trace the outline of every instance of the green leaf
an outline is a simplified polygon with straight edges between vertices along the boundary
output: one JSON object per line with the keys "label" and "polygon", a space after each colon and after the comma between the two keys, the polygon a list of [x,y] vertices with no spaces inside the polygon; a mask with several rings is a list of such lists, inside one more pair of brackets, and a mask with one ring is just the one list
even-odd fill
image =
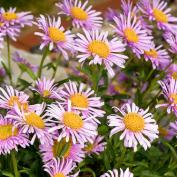
{"label": "green leaf", "polygon": [[11,173],[7,171],[2,171],[2,174],[5,176],[9,177],[13,177],[15,176]]}

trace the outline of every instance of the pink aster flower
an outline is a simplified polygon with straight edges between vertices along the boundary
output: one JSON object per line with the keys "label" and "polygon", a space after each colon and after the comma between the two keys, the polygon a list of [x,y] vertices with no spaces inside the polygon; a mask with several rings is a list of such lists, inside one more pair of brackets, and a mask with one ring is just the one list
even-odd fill
{"label": "pink aster flower", "polygon": [[[43,144],[45,145],[40,145],[40,151],[42,155],[43,162],[46,163],[50,162],[53,158],[56,158],[61,156],[66,159],[70,159],[74,162],[80,162],[84,159],[85,155],[84,151],[82,149],[83,146],[79,144],[74,144],[71,142],[66,142],[65,139],[62,139],[62,140],[58,142],[59,141],[54,141],[54,143],[53,145],[47,144],[49,145]],[[62,152],[64,148],[65,150],[66,151]]]}
{"label": "pink aster flower", "polygon": [[0,107],[6,109],[11,109],[16,105],[20,107],[23,107],[25,109],[28,105],[28,100],[29,96],[23,92],[21,91],[19,91],[15,89],[11,86],[6,86],[4,90],[1,86],[0,89]]}
{"label": "pink aster flower", "polygon": [[11,150],[16,149],[14,150],[18,151],[18,146],[22,147],[23,148],[27,148],[25,147],[30,145],[29,144],[28,136],[22,133],[18,127],[14,127],[14,123],[12,119],[6,119],[1,116],[3,115],[0,115],[0,155],[10,153]]}
{"label": "pink aster flower", "polygon": [[68,52],[73,52],[74,40],[73,41],[74,34],[71,34],[71,31],[67,30],[67,32],[62,25],[61,27],[61,19],[60,17],[56,18],[54,17],[52,18],[48,16],[49,17],[46,17],[42,15],[41,14],[39,18],[37,18],[37,22],[35,23],[42,32],[35,32],[35,34],[41,37],[43,42],[42,43],[40,46],[40,49],[43,49],[44,47],[49,45],[49,50],[53,50],[53,49],[61,53],[64,57],[64,58],[68,60],[69,58],[67,51]]}
{"label": "pink aster flower", "polygon": [[44,76],[43,79],[38,79],[35,84],[35,88],[32,88],[32,90],[34,90],[39,93],[42,97],[51,98],[60,98],[59,93],[58,95],[59,90],[54,83],[54,80],[46,79]]}
{"label": "pink aster flower", "polygon": [[101,177],[133,177],[134,176],[133,173],[130,172],[128,167],[124,172],[120,167],[120,174],[117,169],[113,169],[112,171],[110,170],[106,173],[100,176]]}
{"label": "pink aster flower", "polygon": [[132,16],[130,12],[128,15],[128,16],[122,14],[121,13],[119,18],[115,17],[114,20],[116,24],[116,26],[113,26],[114,29],[118,36],[121,37],[126,44],[126,45],[130,47],[133,52],[134,53],[138,56],[136,57],[140,57],[140,55],[144,53],[144,50],[146,50],[150,49],[151,45],[151,41],[152,37],[147,35],[147,31],[146,30],[142,28],[141,21],[136,19],[138,18],[136,16]]}
{"label": "pink aster flower", "polygon": [[171,66],[167,69],[167,73],[166,77],[170,79],[171,78],[175,79],[176,81],[177,79],[177,64],[174,64],[170,65]]}
{"label": "pink aster flower", "polygon": [[175,135],[177,139],[177,121],[173,122],[172,123],[171,121],[169,130],[171,134],[173,134],[174,137]]}
{"label": "pink aster flower", "polygon": [[167,32],[169,33],[166,33],[165,32],[164,37],[166,41],[169,45],[170,47],[169,51],[175,54],[177,54],[177,34],[174,35],[174,34]]}
{"label": "pink aster flower", "polygon": [[104,141],[104,137],[103,136],[99,136],[99,135],[95,137],[94,136],[93,143],[88,143],[84,148],[85,153],[88,154],[93,154],[93,153],[97,155],[98,155],[105,150],[106,144],[108,144]]}
{"label": "pink aster flower", "polygon": [[159,83],[162,89],[163,93],[164,96],[167,101],[167,103],[160,104],[156,105],[156,108],[163,107],[167,107],[167,113],[171,113],[172,110],[177,116],[177,80],[176,80],[172,78],[166,81],[159,81]]}
{"label": "pink aster flower", "polygon": [[161,48],[164,46],[160,45],[156,47],[155,46],[155,45],[152,41],[151,48],[150,50],[145,50],[144,53],[144,57],[147,62],[149,59],[152,63],[153,68],[156,69],[156,68],[159,69],[163,69],[167,67],[165,66],[168,66],[171,61],[171,60],[170,56],[169,56],[167,51],[164,49]]}
{"label": "pink aster flower", "polygon": [[[78,85],[77,83],[73,82],[70,81],[69,83],[65,83],[63,88],[61,89],[60,90],[59,95],[60,93],[60,98],[59,98],[64,107],[67,107],[69,101],[71,102],[71,106],[73,110],[77,110],[81,112],[84,115],[82,116],[91,117],[89,116],[98,117],[103,117],[105,113],[101,108],[104,104],[101,100],[101,98],[96,96],[94,93],[95,92],[82,83]],[[95,120],[96,122],[100,122],[96,119]]]}
{"label": "pink aster flower", "polygon": [[170,13],[171,9],[169,8],[167,8],[167,2],[166,2],[162,0],[141,0],[140,3],[139,7],[144,15],[151,21],[155,21],[156,22],[159,29],[161,29],[173,32],[175,33],[177,29],[177,18],[172,16]]}
{"label": "pink aster flower", "polygon": [[79,0],[64,0],[61,2],[56,4],[57,8],[58,6],[60,11],[59,14],[63,14],[69,16],[72,20],[72,25],[75,27],[81,29],[79,28],[89,29],[87,30],[93,29],[100,28],[102,24],[102,18],[100,15],[101,13],[96,11],[92,9],[92,6],[88,6],[88,0],[87,0],[82,4],[83,3]]}
{"label": "pink aster flower", "polygon": [[72,171],[76,166],[73,162],[72,160],[66,159],[60,158],[62,159],[56,158],[56,159],[54,158],[51,163],[49,163],[45,165],[44,164],[44,169],[50,176],[51,177],[77,177],[79,172],[75,173],[76,174],[71,175]]}
{"label": "pink aster flower", "polygon": [[53,142],[51,135],[48,132],[48,124],[47,120],[43,114],[45,108],[45,104],[35,104],[37,105],[32,105],[28,106],[28,109],[24,110],[23,108],[21,109],[17,106],[15,106],[13,110],[7,113],[6,118],[9,118],[14,120],[14,126],[16,127],[20,127],[21,131],[26,134],[32,134],[31,143],[32,144],[34,144],[35,139],[37,138],[40,140],[41,144],[48,144],[46,143],[52,144]]}
{"label": "pink aster flower", "polygon": [[26,25],[28,26],[32,26],[33,15],[30,14],[30,12],[16,12],[16,8],[9,8],[9,10],[5,11],[4,8],[1,8],[0,11],[0,18],[4,24],[5,23],[8,26],[14,25],[18,25],[22,27],[26,26]]}
{"label": "pink aster flower", "polygon": [[93,142],[92,137],[96,136],[97,134],[97,130],[96,132],[97,127],[96,125],[90,122],[91,121],[86,119],[88,119],[88,117],[82,116],[76,111],[71,110],[70,104],[69,104],[67,109],[62,106],[58,101],[57,103],[53,104],[50,105],[47,111],[46,115],[50,118],[49,122],[57,124],[54,127],[53,124],[49,130],[49,132],[53,132],[57,130],[59,130],[59,134],[58,139],[59,142],[62,138],[66,138],[66,142],[69,142],[69,140],[74,144],[80,143],[82,145],[87,142]]}
{"label": "pink aster flower", "polygon": [[110,137],[118,132],[123,132],[120,137],[120,140],[124,139],[124,143],[125,147],[133,147],[135,152],[137,149],[138,142],[145,150],[151,146],[151,142],[155,139],[158,138],[158,126],[153,118],[153,115],[150,113],[148,113],[148,109],[144,110],[138,107],[133,103],[131,104],[127,104],[123,105],[120,109],[115,107],[115,110],[120,112],[120,114],[113,114],[108,116],[109,124],[110,127],[115,127],[111,130]]}
{"label": "pink aster flower", "polygon": [[[82,34],[77,34],[78,38],[76,40],[76,49],[79,53],[80,54],[76,57],[80,60],[78,61],[81,62],[89,61],[89,65],[92,64],[104,64],[106,68],[111,76],[114,76],[115,74],[112,68],[114,64],[122,68],[124,68],[125,60],[128,57],[120,53],[125,51],[125,46],[122,42],[117,39],[119,38],[115,38],[109,41],[108,38],[108,32],[91,31],[91,32],[84,30],[84,35]],[[91,60],[88,59],[91,58]]]}
{"label": "pink aster flower", "polygon": [[106,20],[112,22],[114,17],[116,16],[117,18],[119,15],[119,14],[117,10],[116,9],[108,8],[107,12],[106,10],[105,16],[104,14]]}
{"label": "pink aster flower", "polygon": [[121,0],[121,5],[122,11],[127,17],[130,12],[132,16],[138,15],[137,14],[139,11],[138,7],[133,5],[133,2],[130,0]]}

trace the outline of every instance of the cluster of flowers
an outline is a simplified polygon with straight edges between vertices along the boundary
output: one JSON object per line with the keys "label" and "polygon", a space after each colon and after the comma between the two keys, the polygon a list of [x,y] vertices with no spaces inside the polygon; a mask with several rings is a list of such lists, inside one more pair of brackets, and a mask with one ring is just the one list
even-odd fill
{"label": "cluster of flowers", "polygon": [[[16,13],[14,9],[10,9],[6,12],[3,8],[0,11],[0,41],[4,41],[5,35],[14,40],[18,35],[22,26],[36,24],[41,31],[34,33],[42,38],[40,49],[47,48],[51,51],[59,52],[67,61],[70,55],[76,56],[80,63],[87,63],[90,65],[103,65],[111,76],[115,76],[114,65],[125,68],[125,62],[128,58],[124,52],[128,49],[138,58],[144,57],[146,61],[151,61],[154,69],[164,70],[169,69],[168,76],[165,81],[158,81],[161,85],[168,103],[155,106],[168,106],[167,112],[174,111],[177,116],[177,94],[176,65],[169,65],[173,62],[166,50],[162,49],[162,45],[156,47],[152,34],[155,27],[149,22],[155,22],[158,29],[163,31],[164,38],[171,48],[170,52],[177,53],[177,34],[175,33],[177,26],[177,19],[170,14],[170,10],[167,6],[166,2],[158,0],[142,0],[135,6],[129,1],[122,0],[122,12],[118,14],[111,10],[107,15],[107,19],[113,21],[111,27],[114,31],[114,35],[108,37],[109,33],[101,30],[103,20],[99,12],[92,10],[92,6],[88,6],[88,1],[82,2],[78,0],[64,0],[56,5],[60,11],[59,15],[64,15],[70,17],[73,27],[83,29],[81,33],[74,34],[69,30],[65,30],[61,23],[61,17],[46,17],[42,15],[34,22],[32,22],[33,16],[28,12]],[[0,154],[5,154],[9,153],[14,149],[18,150],[18,146],[25,148],[30,145],[34,144],[37,138],[40,143],[39,149],[44,163],[44,169],[53,177],[77,176],[79,172],[75,172],[74,176],[70,174],[78,164],[83,160],[85,156],[93,153],[98,154],[105,150],[106,144],[102,136],[98,135],[97,129],[100,123],[99,119],[105,116],[105,111],[101,110],[104,104],[91,88],[82,83],[68,82],[59,87],[54,84],[54,80],[48,80],[45,78],[36,80],[35,87],[31,87],[31,90],[38,93],[42,98],[46,98],[51,100],[52,104],[47,104],[43,102],[39,104],[31,105],[27,94],[22,91],[18,91],[11,86],[0,88],[0,107],[5,110],[5,115],[0,116]],[[148,112],[148,109],[143,110],[137,106],[131,100],[131,103],[126,103],[119,108],[114,107],[116,114],[108,115],[108,126],[112,129],[109,136],[111,136],[121,131],[120,140],[124,140],[124,146],[132,148],[136,151],[139,145],[146,149],[150,147],[153,140],[157,138],[159,133],[158,126],[152,114]],[[101,177],[134,177],[127,167],[125,172],[120,168],[120,174],[117,168],[104,174]],[[177,132],[177,121],[170,124],[171,130],[174,136]],[[22,58],[17,61],[21,62],[29,66]]]}

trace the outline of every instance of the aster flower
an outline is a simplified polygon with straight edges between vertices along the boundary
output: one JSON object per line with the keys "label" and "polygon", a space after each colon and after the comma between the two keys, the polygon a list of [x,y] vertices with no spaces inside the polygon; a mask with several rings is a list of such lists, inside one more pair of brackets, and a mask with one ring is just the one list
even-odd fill
{"label": "aster flower", "polygon": [[53,49],[61,53],[64,57],[64,58],[68,60],[69,58],[67,51],[68,52],[73,52],[74,40],[73,41],[74,34],[71,34],[71,31],[67,30],[67,32],[62,25],[61,27],[61,19],[60,17],[56,18],[54,17],[52,18],[48,16],[49,17],[46,17],[42,15],[41,14],[39,18],[37,18],[37,22],[35,23],[42,32],[35,32],[35,34],[41,37],[43,42],[42,43],[40,46],[40,49],[43,49],[44,47],[49,45],[49,50],[53,50]]}
{"label": "aster flower", "polygon": [[108,8],[107,12],[106,10],[105,16],[104,14],[106,20],[112,22],[114,17],[116,16],[117,18],[119,15],[119,14],[117,10],[116,9]]}
{"label": "aster flower", "polygon": [[90,154],[94,153],[94,154],[98,155],[105,150],[105,147],[107,143],[104,141],[103,142],[104,138],[105,137],[101,136],[97,135],[99,136],[94,137],[93,143],[87,143],[87,144],[84,148],[84,150],[86,154]]}
{"label": "aster flower", "polygon": [[6,12],[4,8],[0,8],[0,18],[4,24],[8,26],[6,27],[13,25],[18,25],[22,27],[26,26],[24,25],[31,26],[32,26],[33,15],[30,14],[30,12],[16,12],[16,8],[10,8]]}
{"label": "aster flower", "polygon": [[167,69],[167,73],[166,77],[170,79],[170,78],[174,78],[172,79],[177,80],[177,64],[174,64],[170,65],[171,66]]}
{"label": "aster flower", "polygon": [[1,86],[0,89],[0,107],[6,109],[11,109],[16,105],[20,107],[24,107],[22,108],[25,109],[28,107],[28,100],[29,96],[23,92],[21,91],[19,91],[15,89],[11,86],[6,86],[4,90]]}
{"label": "aster flower", "polygon": [[11,150],[16,149],[14,150],[18,151],[18,146],[21,146],[23,148],[27,148],[25,147],[30,145],[29,144],[28,136],[22,133],[18,127],[15,128],[13,124],[14,123],[12,119],[6,119],[1,116],[3,115],[0,115],[0,155],[10,153]]}
{"label": "aster flower", "polygon": [[51,135],[48,132],[48,124],[47,120],[43,114],[45,108],[45,104],[37,104],[35,105],[30,105],[27,110],[21,109],[17,106],[15,106],[13,110],[7,113],[6,118],[9,118],[14,120],[14,126],[16,127],[20,127],[21,131],[26,134],[32,134],[31,143],[32,145],[37,137],[40,140],[41,144],[48,144],[46,143],[52,144],[53,142]]}
{"label": "aster flower", "polygon": [[42,97],[53,98],[60,98],[59,93],[58,95],[59,90],[54,83],[54,80],[46,79],[45,77],[42,79],[38,79],[35,84],[35,88],[32,88],[32,90],[34,90],[39,93]]}
{"label": "aster flower", "polygon": [[72,175],[69,174],[73,172],[71,171],[77,166],[72,162],[74,161],[67,159],[65,159],[61,158],[63,159],[55,158],[57,159],[53,159],[52,162],[45,165],[44,164],[44,169],[50,176],[51,177],[77,177],[79,172],[76,173]]}
{"label": "aster flower", "polygon": [[34,72],[36,72],[38,70],[38,66],[37,65],[33,65],[26,60],[27,59],[22,58],[18,52],[15,52],[12,59],[17,63],[19,63],[20,65],[20,63],[25,65],[29,68]]}
{"label": "aster flower", "polygon": [[170,13],[171,9],[169,8],[167,8],[167,2],[166,2],[162,0],[153,0],[151,1],[147,0],[144,0],[140,1],[139,7],[142,12],[150,21],[154,21],[156,22],[159,29],[164,29],[162,30],[170,31],[175,33],[175,32],[177,29],[177,18],[172,16]]}
{"label": "aster flower", "polygon": [[174,35],[174,34],[168,32],[164,34],[164,38],[169,45],[170,47],[169,51],[172,53],[177,54],[177,34]]}
{"label": "aster flower", "polygon": [[[68,105],[68,101],[70,101],[73,110],[78,110],[82,112],[83,116],[90,117],[90,116],[99,117],[103,117],[105,113],[101,108],[104,104],[105,103],[101,102],[101,98],[100,97],[96,97],[93,90],[90,89],[92,88],[87,88],[82,82],[79,86],[77,83],[73,82],[70,81],[69,83],[65,83],[63,88],[61,89],[60,90],[59,95],[60,93],[60,98],[61,104],[63,104],[66,108]],[[99,120],[95,119],[96,122],[99,122],[97,121]]]}
{"label": "aster flower", "polygon": [[122,14],[121,13],[119,18],[115,17],[114,20],[116,24],[116,26],[112,26],[119,37],[121,37],[126,44],[126,45],[130,47],[133,52],[134,53],[138,56],[136,57],[140,57],[140,55],[144,53],[144,50],[146,50],[150,49],[152,37],[147,35],[147,31],[146,30],[142,28],[141,21],[136,19],[138,18],[136,16],[132,16],[130,12],[128,15],[128,16]]}
{"label": "aster flower", "polygon": [[171,79],[163,81],[159,81],[159,83],[162,89],[163,93],[164,96],[167,101],[167,103],[160,104],[156,105],[156,108],[163,107],[167,107],[167,113],[171,113],[172,110],[177,116],[177,80],[176,80],[172,78]]}
{"label": "aster flower", "polygon": [[100,17],[100,15],[101,13],[96,11],[92,9],[92,6],[88,6],[88,0],[87,0],[82,4],[83,3],[79,0],[64,0],[60,3],[57,3],[56,6],[59,7],[60,12],[59,13],[59,14],[63,14],[68,16],[68,17],[72,18],[72,25],[77,28],[83,28],[88,30],[93,29],[100,28],[102,24],[102,17]]}
{"label": "aster flower", "polygon": [[172,123],[171,121],[169,130],[171,134],[173,134],[174,137],[175,135],[177,139],[177,121],[173,122]]}
{"label": "aster flower", "polygon": [[57,130],[61,131],[60,132],[58,137],[58,141],[59,141],[63,138],[66,138],[66,142],[69,142],[69,139],[73,144],[77,144],[77,142],[81,144],[83,144],[86,142],[93,142],[92,137],[97,135],[97,130],[96,132],[97,127],[96,125],[92,123],[88,120],[89,118],[82,116],[77,112],[79,111],[72,111],[71,108],[70,104],[68,104],[68,108],[67,109],[62,106],[59,102],[54,103],[56,104],[51,104],[48,109],[46,115],[50,118],[49,122],[54,123],[56,123],[56,125],[51,127],[49,130],[49,132],[53,132]]}
{"label": "aster flower", "polygon": [[[61,156],[66,159],[70,159],[74,162],[80,162],[84,159],[85,155],[84,151],[82,149],[83,146],[79,144],[74,144],[70,141],[67,143],[65,139],[62,139],[62,140],[58,142],[59,141],[54,141],[54,143],[53,145],[47,144],[49,145],[43,144],[45,145],[40,145],[40,151],[42,155],[42,160],[43,158],[44,163],[50,162],[53,158],[57,158],[57,157]],[[64,153],[63,150],[63,149],[65,149]]]}
{"label": "aster flower", "polygon": [[167,51],[164,49],[162,49],[162,45],[160,45],[156,47],[155,46],[155,45],[152,41],[151,48],[150,50],[145,50],[144,53],[144,57],[146,61],[150,60],[152,63],[154,69],[163,69],[167,67],[165,66],[168,66],[171,61],[170,56],[169,56]]}
{"label": "aster flower", "polygon": [[125,46],[122,42],[117,39],[119,38],[115,38],[109,41],[108,38],[108,32],[91,31],[91,32],[84,30],[84,35],[82,34],[77,34],[78,38],[76,40],[76,50],[80,53],[77,57],[79,60],[79,62],[84,62],[88,60],[90,57],[89,65],[92,64],[104,64],[110,75],[113,76],[115,74],[112,68],[114,64],[124,69],[125,60],[128,57],[120,53],[124,51],[125,51]]}
{"label": "aster flower", "polygon": [[121,168],[120,170],[120,174],[117,169],[113,169],[112,171],[110,170],[106,173],[100,176],[101,177],[133,177],[134,176],[133,173],[130,172],[129,169],[128,167],[124,172]]}
{"label": "aster flower", "polygon": [[133,147],[135,152],[137,149],[138,142],[146,151],[148,149],[147,148],[151,146],[151,142],[155,139],[158,138],[158,127],[155,120],[153,119],[153,115],[150,113],[148,113],[148,109],[144,110],[138,107],[133,103],[131,104],[126,104],[121,107],[121,109],[115,107],[116,110],[120,112],[120,116],[119,114],[113,114],[108,116],[109,124],[110,127],[115,127],[111,130],[110,137],[118,132],[123,132],[120,137],[120,140],[124,139],[124,143],[125,147]]}

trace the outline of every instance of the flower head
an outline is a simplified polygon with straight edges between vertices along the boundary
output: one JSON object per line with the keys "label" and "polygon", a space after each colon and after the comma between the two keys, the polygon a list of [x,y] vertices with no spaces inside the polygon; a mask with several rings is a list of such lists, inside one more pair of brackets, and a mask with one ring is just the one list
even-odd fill
{"label": "flower head", "polygon": [[83,62],[88,61],[89,57],[90,59],[89,64],[104,64],[110,75],[113,76],[115,74],[112,68],[114,64],[124,69],[125,60],[128,57],[120,53],[124,51],[125,51],[125,45],[121,44],[123,43],[116,38],[115,38],[109,41],[108,38],[108,32],[91,31],[91,32],[84,30],[84,35],[82,34],[77,34],[78,38],[76,40],[76,49],[81,54],[76,57],[79,59],[79,62]]}
{"label": "flower head", "polygon": [[3,115],[0,115],[0,155],[10,153],[11,150],[16,149],[14,150],[18,151],[18,146],[22,146],[20,147],[25,148],[27,146],[29,146],[30,142],[29,143],[28,137],[27,135],[22,133],[22,132],[18,127],[14,127],[14,121],[11,119],[6,119],[1,116]]}
{"label": "flower head", "polygon": [[60,13],[58,14],[63,14],[69,16],[72,20],[72,25],[77,28],[81,28],[88,29],[88,30],[93,29],[100,28],[102,23],[102,17],[100,17],[101,12],[96,12],[96,11],[92,9],[92,6],[88,6],[88,0],[87,0],[82,4],[83,3],[79,0],[64,0],[60,3],[57,3],[56,6],[59,7]]}
{"label": "flower head", "polygon": [[155,139],[158,138],[158,127],[155,120],[153,119],[153,115],[150,113],[148,113],[148,109],[144,110],[138,107],[133,103],[131,104],[126,104],[121,107],[121,109],[117,108],[114,108],[121,113],[119,114],[121,115],[115,114],[111,114],[113,115],[108,116],[109,124],[110,127],[115,127],[111,130],[110,137],[118,132],[124,131],[123,132],[120,137],[120,140],[124,139],[124,143],[125,147],[133,147],[135,152],[137,149],[138,142],[146,151],[147,148],[151,146],[151,142]]}
{"label": "flower head", "polygon": [[133,52],[138,56],[136,57],[140,57],[140,55],[144,53],[144,50],[146,50],[150,49],[152,37],[147,35],[147,30],[142,28],[141,22],[139,19],[138,21],[136,16],[132,16],[130,12],[127,16],[124,14],[120,14],[120,16],[119,18],[115,17],[114,20],[116,24],[116,26],[113,26],[114,29],[118,36],[121,37],[126,44],[126,45],[130,47]]}
{"label": "flower head", "polygon": [[167,78],[170,78],[168,79],[173,78],[175,80],[177,80],[177,64],[172,64],[172,66],[171,64],[167,70]]}
{"label": "flower head", "polygon": [[117,18],[119,15],[119,14],[117,10],[116,9],[108,8],[107,12],[106,10],[105,16],[104,14],[106,20],[112,22],[114,17],[116,16]]}
{"label": "flower head", "polygon": [[177,121],[173,122],[172,123],[171,121],[169,130],[171,135],[176,136],[177,139]]}
{"label": "flower head", "polygon": [[46,17],[42,15],[41,14],[39,18],[37,18],[37,22],[35,23],[41,31],[42,32],[35,32],[35,34],[41,37],[43,42],[42,43],[40,46],[40,49],[43,49],[44,47],[49,45],[49,50],[53,50],[54,49],[56,51],[61,52],[65,59],[69,59],[68,53],[66,52],[73,52],[74,40],[73,41],[74,34],[70,34],[72,33],[68,30],[66,31],[62,25],[61,27],[61,19],[60,17],[56,18],[54,17],[52,18],[48,16],[49,17]]}
{"label": "flower head", "polygon": [[117,169],[113,169],[112,171],[110,170],[106,173],[100,176],[101,177],[133,177],[134,176],[133,173],[130,172],[129,169],[128,167],[124,172],[121,168],[120,170],[120,174]]}
{"label": "flower head", "polygon": [[168,32],[164,34],[164,37],[166,41],[169,45],[170,47],[169,51],[175,54],[177,54],[177,34],[173,34],[169,32]]}
{"label": "flower head", "polygon": [[72,162],[74,161],[67,159],[62,159],[64,158],[58,159],[60,158],[55,158],[51,161],[52,162],[45,165],[44,166],[44,170],[49,173],[50,177],[77,177],[79,172],[75,173],[77,174],[70,175],[71,172],[72,174],[72,170],[76,167],[75,163]]}
{"label": "flower head", "polygon": [[83,144],[86,142],[90,142],[94,141],[92,139],[93,136],[97,135],[97,130],[96,132],[97,127],[96,125],[90,122],[89,118],[82,116],[76,111],[71,110],[71,108],[69,104],[67,109],[62,106],[58,101],[57,103],[53,104],[50,105],[47,111],[46,115],[50,118],[49,122],[54,123],[55,123],[55,126],[52,125],[50,129],[49,128],[49,132],[53,132],[57,130],[59,130],[59,134],[58,139],[59,142],[62,138],[66,138],[66,142],[69,142],[69,140],[74,144],[80,143],[78,144]]}

